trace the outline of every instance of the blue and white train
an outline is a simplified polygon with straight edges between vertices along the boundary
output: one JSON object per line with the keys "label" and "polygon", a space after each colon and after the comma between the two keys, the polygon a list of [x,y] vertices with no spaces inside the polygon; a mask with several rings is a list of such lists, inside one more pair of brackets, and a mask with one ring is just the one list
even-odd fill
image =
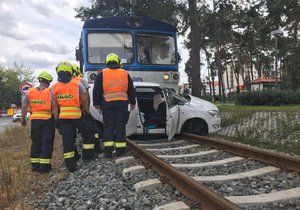
{"label": "blue and white train", "polygon": [[84,23],[78,48],[76,51],[76,59],[80,62],[80,66],[85,76],[91,81],[95,78],[97,70],[105,68],[105,58],[107,54],[112,53],[118,54],[120,58],[124,69],[128,70],[131,76],[134,81],[149,82],[155,82],[159,84],[163,87],[178,89],[179,76],[178,69],[178,64],[180,57],[177,52],[176,27],[167,23],[149,18],[143,17],[109,17],[89,20]]}

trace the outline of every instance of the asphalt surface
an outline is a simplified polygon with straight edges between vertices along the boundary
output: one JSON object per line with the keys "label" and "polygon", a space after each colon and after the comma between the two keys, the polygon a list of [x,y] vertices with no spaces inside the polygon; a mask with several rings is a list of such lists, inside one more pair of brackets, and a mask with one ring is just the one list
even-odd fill
{"label": "asphalt surface", "polygon": [[13,123],[12,121],[12,117],[1,117],[0,120],[0,132],[3,132],[4,131],[6,127],[16,125],[20,123]]}

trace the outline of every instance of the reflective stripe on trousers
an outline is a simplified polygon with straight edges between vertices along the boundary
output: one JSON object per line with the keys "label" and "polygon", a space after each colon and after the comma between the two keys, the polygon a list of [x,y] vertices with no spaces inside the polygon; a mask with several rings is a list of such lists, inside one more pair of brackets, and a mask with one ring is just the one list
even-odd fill
{"label": "reflective stripe on trousers", "polygon": [[73,158],[75,155],[75,151],[70,152],[64,153],[64,158],[66,159]]}
{"label": "reflective stripe on trousers", "polygon": [[126,142],[122,142],[124,141],[120,142],[115,142],[115,147],[118,148],[126,148]]}
{"label": "reflective stripe on trousers", "polygon": [[93,144],[83,144],[82,147],[82,149],[94,149],[95,145]]}
{"label": "reflective stripe on trousers", "polygon": [[114,141],[104,141],[103,144],[104,147],[113,147],[114,145]]}
{"label": "reflective stripe on trousers", "polygon": [[39,163],[42,164],[51,164],[51,159],[41,158],[40,159]]}
{"label": "reflective stripe on trousers", "polygon": [[40,162],[40,158],[31,158],[31,163],[39,163]]}

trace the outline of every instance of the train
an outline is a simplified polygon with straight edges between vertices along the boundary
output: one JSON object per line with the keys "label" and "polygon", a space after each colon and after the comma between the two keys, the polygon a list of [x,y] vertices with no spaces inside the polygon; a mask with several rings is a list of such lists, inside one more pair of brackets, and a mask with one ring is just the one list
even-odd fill
{"label": "train", "polygon": [[80,64],[80,68],[84,75],[91,83],[96,77],[97,71],[105,68],[105,58],[107,54],[112,53],[118,54],[122,63],[122,68],[127,70],[134,81],[141,82],[155,82],[159,84],[163,87],[171,88],[177,91],[179,79],[178,64],[180,60],[180,56],[178,52],[177,39],[177,31],[175,26],[155,19],[144,17],[108,17],[88,20],[84,23],[79,41],[79,45],[76,50],[76,59]]}

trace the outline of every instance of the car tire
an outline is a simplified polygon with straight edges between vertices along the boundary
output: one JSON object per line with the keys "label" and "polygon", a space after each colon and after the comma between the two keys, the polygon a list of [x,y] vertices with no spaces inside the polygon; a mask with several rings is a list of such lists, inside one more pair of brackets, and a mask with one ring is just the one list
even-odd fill
{"label": "car tire", "polygon": [[208,127],[205,121],[201,119],[193,119],[184,123],[182,130],[182,132],[185,132],[198,135],[204,136],[208,135]]}

